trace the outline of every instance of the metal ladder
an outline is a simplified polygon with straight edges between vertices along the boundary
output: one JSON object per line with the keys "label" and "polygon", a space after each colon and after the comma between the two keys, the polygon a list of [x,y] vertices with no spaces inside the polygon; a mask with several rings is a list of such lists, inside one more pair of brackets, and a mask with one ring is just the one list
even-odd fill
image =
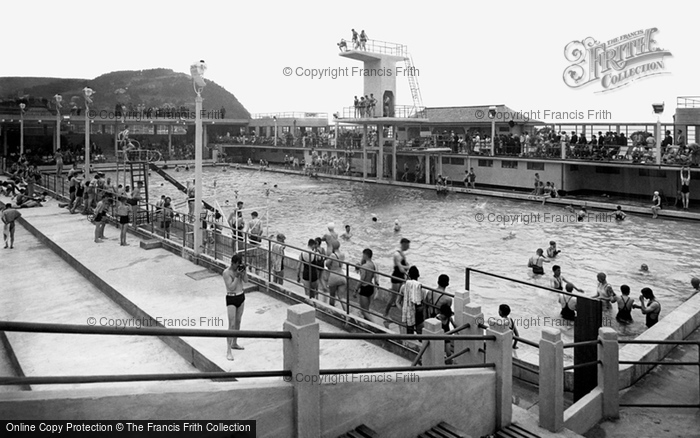
{"label": "metal ladder", "polygon": [[404,59],[407,70],[409,73],[407,76],[412,97],[414,106],[414,112],[417,113],[423,108],[423,104],[420,89],[418,84],[417,75],[414,74],[415,72],[414,64],[411,55],[407,53]]}
{"label": "metal ladder", "polygon": [[149,200],[148,191],[148,162],[133,162],[129,161],[128,163],[130,168],[132,193],[137,187],[139,182],[143,184],[143,189],[139,203],[132,207],[137,209],[134,226],[149,222],[148,211],[148,198]]}

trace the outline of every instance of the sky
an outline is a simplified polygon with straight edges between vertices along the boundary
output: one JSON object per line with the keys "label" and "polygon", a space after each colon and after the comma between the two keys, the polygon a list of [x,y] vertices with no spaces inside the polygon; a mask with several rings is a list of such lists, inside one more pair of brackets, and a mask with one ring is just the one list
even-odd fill
{"label": "sky", "polygon": [[[0,58],[0,76],[34,76],[90,79],[111,71],[162,68],[188,73],[190,64],[202,58],[209,65],[205,76],[232,92],[251,113],[300,111],[333,113],[353,104],[351,98],[364,90],[361,76],[312,78],[295,73],[308,69],[359,67],[359,61],[341,58],[336,43],[342,38],[351,40],[351,29],[365,30],[371,39],[405,44],[412,56],[425,107],[507,104],[512,109],[539,116],[539,120],[567,123],[656,122],[651,103],[663,102],[667,105],[660,121],[671,122],[678,96],[700,95],[697,77],[697,49],[700,38],[691,21],[700,11],[700,3],[673,1],[593,1],[572,3],[549,1],[511,1],[487,2],[455,1],[405,2],[388,1],[358,2],[290,1],[241,2],[221,1],[171,2],[125,0],[115,3],[73,1],[40,1],[3,4],[3,34],[19,36],[5,41]],[[569,43],[591,37],[600,43],[654,27],[652,47],[669,51],[670,55],[644,60],[635,66],[657,61],[663,62],[662,74],[634,81],[619,89],[603,92],[601,80],[573,89],[563,82],[564,70],[573,63],[565,58],[565,48]],[[397,78],[396,104],[412,104],[407,78]],[[292,67],[293,75],[284,76],[284,67]]]}

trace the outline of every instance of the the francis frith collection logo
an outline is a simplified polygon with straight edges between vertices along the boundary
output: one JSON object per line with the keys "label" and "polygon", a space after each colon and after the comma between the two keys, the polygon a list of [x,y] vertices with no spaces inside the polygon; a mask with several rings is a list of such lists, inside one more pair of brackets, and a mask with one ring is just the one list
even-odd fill
{"label": "the francis frith collection logo", "polygon": [[566,85],[572,88],[579,88],[594,83],[599,82],[602,88],[599,92],[611,91],[627,85],[636,80],[656,75],[667,74],[664,58],[672,56],[671,52],[657,46],[654,36],[658,29],[653,27],[628,33],[604,42],[600,42],[591,37],[586,38],[581,41],[573,41],[565,46],[565,57],[571,64],[564,70],[563,79]]}

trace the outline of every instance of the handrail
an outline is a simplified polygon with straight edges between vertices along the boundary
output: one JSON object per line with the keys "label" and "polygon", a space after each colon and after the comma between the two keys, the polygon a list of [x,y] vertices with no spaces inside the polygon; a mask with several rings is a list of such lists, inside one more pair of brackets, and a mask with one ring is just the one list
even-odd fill
{"label": "handrail", "polygon": [[582,346],[590,346],[597,345],[601,342],[598,340],[592,340],[590,341],[586,341],[570,343],[564,344],[563,347],[564,349],[568,348],[572,348]]}
{"label": "handrail", "polygon": [[689,366],[700,366],[700,362],[691,362],[669,361],[619,361],[619,364],[643,365],[668,365]]}
{"label": "handrail", "polygon": [[105,375],[73,376],[46,376],[24,377],[0,377],[0,386],[11,385],[67,384],[105,383],[124,382],[186,380],[217,379],[231,379],[253,377],[289,377],[293,374],[291,370],[273,370],[269,371],[242,371],[220,372],[184,373],[162,374],[164,373],[152,374]]}
{"label": "handrail", "polygon": [[118,328],[72,324],[41,323],[31,322],[0,321],[0,331],[43,333],[82,334],[118,335],[135,336],[171,336],[224,338],[233,337],[271,339],[291,339],[291,334],[286,331],[267,331],[198,329],[147,327],[138,328],[130,327]]}
{"label": "handrail", "polygon": [[700,346],[700,340],[695,341],[693,340],[638,340],[619,340],[616,342],[627,344],[670,344],[687,345],[691,345],[695,344]]}
{"label": "handrail", "polygon": [[420,361],[427,350],[428,346],[430,345],[430,341],[425,341],[422,345],[420,350],[412,362],[412,366],[417,366]]}
{"label": "handrail", "polygon": [[577,298],[586,299],[594,301],[600,301],[600,299],[586,296],[579,294],[571,293],[561,290],[526,282],[526,281],[516,279],[484,271],[474,268],[466,267],[466,289],[469,290],[470,272],[475,272],[492,277],[497,278],[540,289]]}
{"label": "handrail", "polygon": [[568,367],[563,367],[563,371],[565,371],[577,369],[591,366],[595,365],[602,364],[602,360],[598,360],[596,361],[588,362],[574,365],[566,366]]}
{"label": "handrail", "polygon": [[478,336],[474,335],[420,334],[400,334],[378,333],[349,333],[325,332],[319,334],[321,340],[365,340],[378,339],[385,340],[389,339],[404,340],[415,340],[419,341],[428,340],[441,340],[445,341],[458,340],[464,340],[475,341],[479,340],[488,341],[496,341],[495,335],[488,335]]}
{"label": "handrail", "polygon": [[524,344],[529,345],[534,347],[539,348],[539,344],[535,342],[531,341],[527,339],[516,336],[513,336],[513,340],[517,341]]}
{"label": "handrail", "polygon": [[331,369],[319,370],[319,375],[338,374],[349,374],[372,373],[407,371],[427,371],[440,370],[459,369],[482,368],[495,368],[495,363],[484,363],[482,364],[456,365],[437,365],[421,367],[406,366],[398,367],[381,367],[363,368]]}

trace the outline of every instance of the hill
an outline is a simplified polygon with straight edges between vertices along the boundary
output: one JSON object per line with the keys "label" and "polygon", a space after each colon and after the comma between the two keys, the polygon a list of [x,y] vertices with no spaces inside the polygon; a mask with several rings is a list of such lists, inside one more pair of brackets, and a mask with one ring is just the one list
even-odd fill
{"label": "hill", "polygon": [[[195,94],[190,76],[182,73],[177,73],[169,69],[152,69],[137,71],[122,71],[107,73],[90,80],[85,79],[0,77],[0,105],[9,108],[14,108],[19,99],[23,99],[30,107],[44,107],[51,106],[55,94],[62,94],[64,108],[70,108],[72,104],[82,107],[84,105],[82,89],[87,86],[95,90],[93,108],[113,110],[118,103],[135,108],[141,104],[155,108],[173,107],[178,108],[183,106],[193,110]],[[226,109],[226,118],[250,119],[250,114],[234,95],[213,81],[206,79],[207,85],[202,93],[204,100],[203,109]]]}

